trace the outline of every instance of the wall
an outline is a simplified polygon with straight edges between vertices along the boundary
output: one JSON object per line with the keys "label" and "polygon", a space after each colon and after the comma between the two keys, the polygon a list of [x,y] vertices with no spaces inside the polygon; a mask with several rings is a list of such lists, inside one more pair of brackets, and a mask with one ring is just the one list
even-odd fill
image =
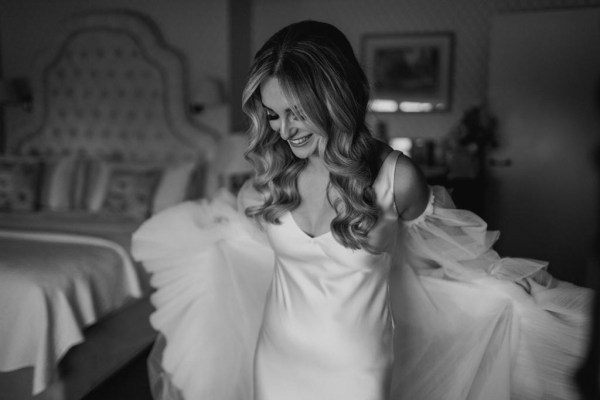
{"label": "wall", "polygon": [[388,136],[414,136],[437,137],[443,136],[460,117],[464,109],[484,99],[489,21],[494,9],[493,0],[459,0],[451,1],[425,0],[328,0],[324,1],[312,0],[294,1],[256,0],[252,20],[254,30],[253,45],[255,49],[275,30],[291,22],[303,19],[315,19],[329,22],[339,27],[348,37],[360,58],[361,37],[368,33],[412,33],[436,31],[454,31],[456,36],[456,48],[453,89],[454,99],[451,112],[415,115],[395,114],[378,117],[387,124]]}
{"label": "wall", "polygon": [[43,48],[47,37],[59,28],[62,20],[76,12],[97,9],[122,8],[135,10],[146,14],[154,20],[162,31],[166,41],[184,53],[188,61],[192,89],[196,85],[199,79],[206,75],[216,76],[224,80],[228,77],[228,30],[227,2],[219,0],[88,0],[65,0],[55,1],[33,0],[1,0],[0,5],[0,25],[3,31],[1,36],[3,53],[4,73],[8,77],[28,74],[32,57]]}
{"label": "wall", "polygon": [[509,165],[499,163],[488,171],[488,189],[487,220],[491,227],[503,232],[497,248],[502,254],[521,255],[550,261],[549,270],[556,276],[578,283],[585,283],[586,266],[591,264],[599,213],[600,190],[595,154],[600,148],[600,113],[596,102],[595,85],[600,78],[600,6],[594,9],[557,11],[541,13],[507,14],[494,18],[491,40],[489,89],[490,101],[500,122],[497,130],[502,145],[489,156],[497,160],[511,160]]}
{"label": "wall", "polygon": [[[191,93],[195,90],[204,76],[214,76],[224,81],[227,93],[235,81],[230,74],[242,74],[244,60],[234,60],[235,56],[251,58],[262,42],[278,29],[291,22],[307,18],[328,21],[340,27],[347,35],[360,57],[361,36],[367,33],[422,32],[449,30],[456,34],[456,42],[453,87],[453,104],[451,112],[420,115],[393,114],[378,117],[386,124],[389,136],[415,136],[439,138],[445,135],[460,118],[465,109],[484,100],[486,91],[490,20],[496,12],[568,7],[581,7],[600,4],[600,0],[456,0],[452,1],[426,0],[51,0],[1,0],[0,5],[0,49],[2,53],[0,69],[5,77],[27,76],[33,56],[43,47],[46,40],[60,25],[60,21],[76,11],[112,8],[131,8],[147,14],[157,22],[167,41],[184,53],[188,61]],[[250,9],[249,25],[230,22],[230,5],[234,11]],[[238,36],[250,29],[252,36],[248,44],[231,44],[229,38],[234,37],[238,26],[245,27]],[[234,128],[239,129],[242,125],[240,112],[234,113]],[[241,84],[234,84],[232,97],[239,97]],[[238,109],[239,98],[231,98],[231,104]],[[250,46],[249,51],[244,51],[244,46]],[[13,118],[7,125],[16,123]]]}
{"label": "wall", "polygon": [[332,23],[345,32],[360,58],[361,37],[368,33],[414,33],[436,31],[454,31],[456,39],[453,86],[453,103],[451,112],[427,114],[393,114],[377,117],[386,124],[388,136],[410,136],[439,138],[445,135],[460,118],[465,109],[484,101],[486,94],[490,21],[494,13],[526,10],[567,7],[582,7],[594,4],[600,4],[599,0],[456,0],[450,1],[428,0],[254,0],[252,23],[254,31],[252,42],[254,52],[275,31],[289,23],[304,19],[314,19]]}

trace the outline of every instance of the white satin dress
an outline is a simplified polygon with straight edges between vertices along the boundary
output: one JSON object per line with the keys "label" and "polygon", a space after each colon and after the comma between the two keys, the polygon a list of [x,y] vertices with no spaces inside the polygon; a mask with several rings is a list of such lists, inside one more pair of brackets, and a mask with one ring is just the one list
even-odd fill
{"label": "white satin dress", "polygon": [[[154,399],[269,400],[398,400],[402,399],[443,400],[576,399],[571,374],[583,356],[589,318],[590,291],[552,278],[545,270],[546,264],[535,260],[502,258],[491,248],[498,235],[487,230],[485,222],[471,212],[455,209],[443,188],[434,188],[427,209],[417,220],[399,224],[393,200],[394,170],[399,152],[392,152],[386,159],[373,186],[382,215],[368,240],[379,252],[346,249],[329,233],[312,238],[300,229],[289,212],[282,216],[279,225],[267,225],[263,232],[236,210],[235,200],[224,193],[212,201],[188,202],[167,210],[150,219],[134,234],[133,253],[152,275],[151,283],[157,289],[152,299],[156,309],[150,320],[160,335],[149,361]],[[243,190],[237,208],[241,210],[253,201]]]}
{"label": "white satin dress", "polygon": [[340,399],[353,400],[385,400],[389,395],[393,357],[393,331],[388,289],[392,247],[396,245],[399,231],[398,217],[394,207],[392,187],[397,153],[385,159],[373,187],[382,216],[370,234],[369,241],[378,253],[346,248],[338,243],[330,232],[312,238],[300,229],[290,212],[284,214],[279,225],[267,224],[266,233],[275,255],[275,266],[272,283],[269,290],[255,357],[255,400],[305,399],[320,400]]}

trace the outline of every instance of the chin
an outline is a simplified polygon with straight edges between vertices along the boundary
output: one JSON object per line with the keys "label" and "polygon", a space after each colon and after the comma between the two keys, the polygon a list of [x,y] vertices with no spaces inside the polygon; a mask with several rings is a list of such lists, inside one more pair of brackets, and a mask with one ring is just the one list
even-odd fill
{"label": "chin", "polygon": [[299,149],[291,148],[292,152],[297,158],[304,159],[309,157],[314,154],[315,154],[315,151],[308,151],[301,149]]}
{"label": "chin", "polygon": [[295,147],[288,143],[289,146],[292,152],[297,158],[304,159],[312,156],[318,153],[318,140],[311,140],[311,142],[304,145],[300,147]]}

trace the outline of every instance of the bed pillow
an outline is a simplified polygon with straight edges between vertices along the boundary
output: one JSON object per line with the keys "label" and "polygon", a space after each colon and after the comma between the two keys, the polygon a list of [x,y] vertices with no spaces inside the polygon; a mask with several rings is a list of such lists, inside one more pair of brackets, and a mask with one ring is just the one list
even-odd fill
{"label": "bed pillow", "polygon": [[103,212],[133,217],[137,219],[143,219],[149,216],[156,186],[160,176],[160,170],[154,170],[136,171],[130,170],[114,170],[109,179],[101,210]]}
{"label": "bed pillow", "polygon": [[39,159],[31,157],[7,156],[0,156],[0,210],[5,211],[33,211],[39,208],[39,188],[41,180],[42,168],[42,164]]}
{"label": "bed pillow", "polygon": [[86,204],[86,209],[94,213],[103,213],[143,219],[150,215],[155,193],[162,174],[162,168],[155,164],[97,161],[91,163],[90,184]]}
{"label": "bed pillow", "polygon": [[73,156],[65,156],[65,157],[46,159],[43,162],[44,166],[42,192],[40,201],[42,209],[54,211],[70,211],[79,209],[81,205],[85,191],[86,171],[85,162],[81,157]]}

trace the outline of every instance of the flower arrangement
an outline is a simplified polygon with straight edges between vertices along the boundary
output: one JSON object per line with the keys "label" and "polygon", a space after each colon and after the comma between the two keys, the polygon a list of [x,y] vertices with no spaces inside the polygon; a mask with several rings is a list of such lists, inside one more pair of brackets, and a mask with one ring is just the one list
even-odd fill
{"label": "flower arrangement", "polygon": [[458,123],[450,132],[445,141],[446,162],[449,168],[449,177],[472,178],[478,178],[482,173],[486,150],[497,146],[496,130],[497,122],[495,118],[491,113],[487,104],[485,102],[480,105],[474,106],[466,110]]}

